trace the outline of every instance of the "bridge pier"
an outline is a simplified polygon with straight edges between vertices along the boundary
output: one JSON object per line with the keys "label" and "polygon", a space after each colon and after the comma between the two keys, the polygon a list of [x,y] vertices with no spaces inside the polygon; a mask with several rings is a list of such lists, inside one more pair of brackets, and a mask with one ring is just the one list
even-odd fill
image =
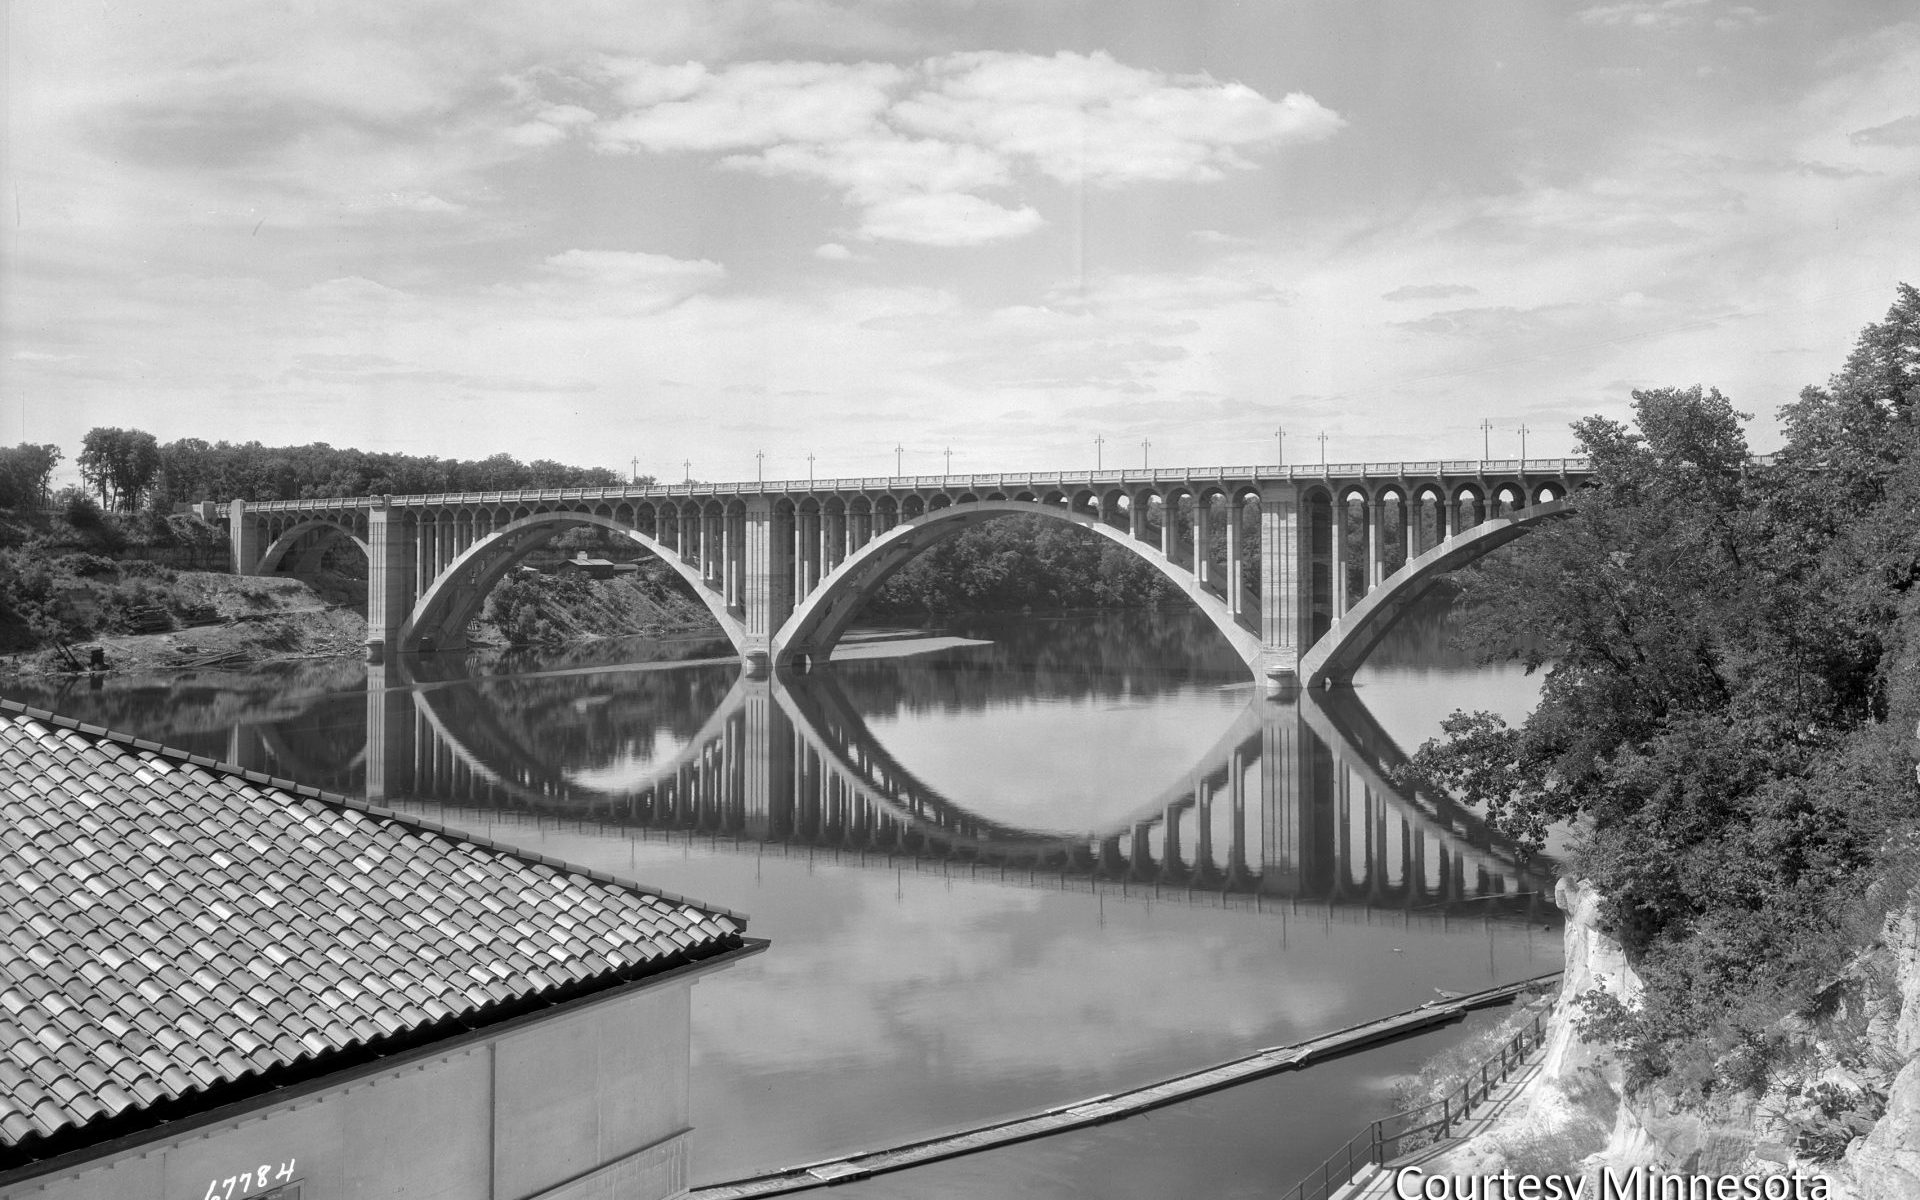
{"label": "bridge pier", "polygon": [[415,534],[413,513],[404,509],[394,509],[381,497],[369,513],[369,545],[367,649],[369,660],[380,663],[390,649],[397,653],[399,632],[411,612],[415,595]]}

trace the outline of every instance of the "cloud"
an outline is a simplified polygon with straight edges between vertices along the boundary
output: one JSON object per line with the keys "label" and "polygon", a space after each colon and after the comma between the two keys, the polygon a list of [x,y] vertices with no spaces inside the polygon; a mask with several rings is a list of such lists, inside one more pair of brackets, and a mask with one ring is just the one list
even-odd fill
{"label": "cloud", "polygon": [[636,62],[616,66],[615,98],[627,108],[626,114],[593,128],[595,142],[609,149],[643,149],[655,152],[728,150],[788,143],[830,143],[874,134],[889,103],[889,93],[905,78],[904,70],[890,65],[777,62],[742,62],[714,72],[698,62],[666,67]]}
{"label": "cloud", "polygon": [[1018,159],[1060,182],[1111,186],[1146,181],[1208,182],[1253,165],[1244,152],[1285,143],[1318,141],[1338,130],[1343,120],[1304,94],[1294,93],[1273,102],[1241,83],[1219,84],[1206,77],[1175,77],[1119,63],[1106,54],[1059,53],[1049,58],[1001,51],[955,54],[926,64],[929,85],[894,108],[894,121],[909,131],[980,145],[1006,157]]}
{"label": "cloud", "polygon": [[845,245],[838,243],[825,243],[816,247],[813,253],[816,258],[829,261],[847,261],[853,259],[854,255]]}
{"label": "cloud", "polygon": [[1628,2],[1600,5],[1581,10],[1576,15],[1577,21],[1590,26],[1625,28],[1644,31],[1665,31],[1709,22],[1721,30],[1732,30],[1763,24],[1774,18],[1749,5],[1717,3],[1713,0],[1628,0]]}
{"label": "cloud", "polygon": [[910,68],[874,63],[746,62],[713,69],[701,63],[608,62],[602,70],[615,111],[586,132],[595,147],[611,153],[718,154],[725,167],[825,182],[861,211],[861,237],[936,245],[970,245],[1022,236],[1045,223],[1032,205],[994,201],[981,193],[1012,189],[1032,177],[1109,188],[1146,183],[1208,183],[1257,166],[1253,156],[1283,145],[1321,141],[1342,126],[1342,119],[1303,93],[1270,100],[1248,86],[1127,66],[1104,53],[1039,55],[982,50],[932,58]]}
{"label": "cloud", "polygon": [[1478,289],[1471,286],[1458,284],[1435,284],[1431,285],[1405,285],[1383,294],[1381,298],[1390,301],[1404,301],[1426,299],[1440,299],[1478,294]]}
{"label": "cloud", "polygon": [[976,245],[1020,236],[1038,228],[1044,221],[1032,207],[1008,209],[973,195],[958,193],[906,194],[872,203],[862,217],[861,233],[870,238],[943,246]]}
{"label": "cloud", "polygon": [[1854,131],[1848,135],[1850,143],[1857,146],[1892,147],[1902,148],[1920,146],[1920,114],[1912,114],[1873,127]]}

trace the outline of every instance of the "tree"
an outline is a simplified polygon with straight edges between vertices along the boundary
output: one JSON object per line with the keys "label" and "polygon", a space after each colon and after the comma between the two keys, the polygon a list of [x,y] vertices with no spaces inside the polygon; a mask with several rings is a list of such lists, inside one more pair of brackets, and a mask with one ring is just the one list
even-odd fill
{"label": "tree", "polygon": [[46,507],[51,501],[51,473],[63,456],[57,445],[23,443],[10,449],[0,449],[0,507]]}
{"label": "tree", "polygon": [[77,460],[83,478],[99,492],[102,506],[118,508],[129,513],[136,511],[144,494],[161,466],[161,454],[153,434],[138,430],[125,430],[115,427],[95,427],[84,436],[82,452]]}
{"label": "tree", "polygon": [[1467,582],[1467,603],[1484,645],[1547,672],[1539,705],[1517,728],[1488,713],[1455,713],[1414,759],[1418,774],[1486,808],[1495,825],[1537,847],[1550,824],[1574,821],[1582,836],[1573,866],[1605,895],[1605,915],[1648,986],[1638,1013],[1599,1003],[1592,1027],[1627,1047],[1640,1080],[1669,1076],[1700,1088],[1750,1083],[1780,1011],[1806,999],[1835,968],[1845,943],[1818,936],[1877,868],[1889,829],[1914,822],[1920,795],[1885,744],[1889,712],[1911,724],[1920,706],[1908,671],[1890,670],[1890,650],[1919,644],[1909,592],[1920,568],[1909,534],[1920,511],[1920,457],[1911,454],[1908,401],[1885,386],[1885,364],[1906,336],[1876,325],[1828,389],[1810,389],[1785,417],[1791,442],[1772,469],[1750,466],[1741,415],[1720,393],[1697,388],[1635,392],[1635,427],[1593,416],[1573,428],[1596,473],[1572,517],[1537,531]]}

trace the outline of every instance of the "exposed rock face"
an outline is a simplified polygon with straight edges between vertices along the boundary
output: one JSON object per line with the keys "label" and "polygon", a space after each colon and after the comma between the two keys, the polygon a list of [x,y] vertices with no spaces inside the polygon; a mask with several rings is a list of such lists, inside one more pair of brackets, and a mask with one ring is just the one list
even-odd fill
{"label": "exposed rock face", "polygon": [[[1883,971],[1891,958],[1891,986],[1870,999],[1869,1040],[1881,1047],[1890,1075],[1885,1112],[1865,1137],[1856,1138],[1839,1165],[1801,1161],[1780,1116],[1806,1099],[1787,1093],[1682,1107],[1653,1092],[1624,1097],[1619,1066],[1609,1048],[1586,1043],[1575,1033],[1576,997],[1599,988],[1632,1005],[1639,997],[1641,984],[1621,948],[1599,923],[1600,895],[1582,881],[1562,879],[1555,900],[1568,915],[1562,999],[1552,1018],[1542,1069],[1522,1096],[1492,1128],[1447,1152],[1428,1167],[1429,1173],[1486,1174],[1503,1170],[1624,1171],[1637,1166],[1692,1173],[1769,1174],[1785,1171],[1826,1179],[1833,1200],[1917,1200],[1920,1196],[1920,896],[1890,916],[1881,945],[1868,953]],[[1820,1078],[1857,1086],[1861,1077],[1835,1066]],[[1876,1069],[1860,1072],[1873,1077],[1876,1092],[1888,1077]]]}
{"label": "exposed rock face", "polygon": [[1889,917],[1884,942],[1891,956],[1900,1009],[1892,1024],[1892,1049],[1902,1065],[1889,1087],[1886,1111],[1867,1136],[1849,1146],[1846,1157],[1862,1200],[1909,1200],[1920,1195],[1920,908],[1910,896],[1909,904]]}

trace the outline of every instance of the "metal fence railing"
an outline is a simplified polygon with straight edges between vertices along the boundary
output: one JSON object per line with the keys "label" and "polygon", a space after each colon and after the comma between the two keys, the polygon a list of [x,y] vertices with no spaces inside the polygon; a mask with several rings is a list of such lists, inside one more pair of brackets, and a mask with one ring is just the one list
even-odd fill
{"label": "metal fence railing", "polygon": [[1368,1165],[1378,1166],[1411,1151],[1450,1137],[1453,1130],[1543,1042],[1546,1010],[1542,1009],[1440,1099],[1376,1120],[1291,1189],[1281,1195],[1280,1200],[1327,1200]]}

